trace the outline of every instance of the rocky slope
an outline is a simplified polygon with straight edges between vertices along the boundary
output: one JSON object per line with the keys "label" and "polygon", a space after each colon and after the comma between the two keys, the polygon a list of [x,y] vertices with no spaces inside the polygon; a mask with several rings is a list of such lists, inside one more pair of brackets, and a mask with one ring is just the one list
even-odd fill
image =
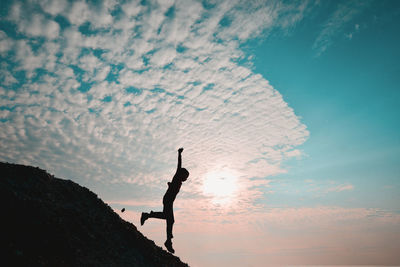
{"label": "rocky slope", "polygon": [[1,239],[1,246],[2,262],[10,264],[6,266],[189,266],[179,260],[180,259],[165,251],[143,236],[134,225],[123,220],[106,204],[88,189],[68,180],[59,179],[38,168],[0,162],[0,185],[1,225],[2,230]]}

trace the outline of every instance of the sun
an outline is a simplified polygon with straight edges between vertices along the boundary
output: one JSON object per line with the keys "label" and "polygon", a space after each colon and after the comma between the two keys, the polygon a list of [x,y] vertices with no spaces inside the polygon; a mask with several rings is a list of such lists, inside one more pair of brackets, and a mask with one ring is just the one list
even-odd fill
{"label": "sun", "polygon": [[203,193],[208,196],[212,196],[214,204],[226,204],[231,202],[234,200],[236,193],[238,189],[238,180],[236,175],[231,171],[224,170],[222,171],[216,171],[207,173],[204,180],[203,185]]}

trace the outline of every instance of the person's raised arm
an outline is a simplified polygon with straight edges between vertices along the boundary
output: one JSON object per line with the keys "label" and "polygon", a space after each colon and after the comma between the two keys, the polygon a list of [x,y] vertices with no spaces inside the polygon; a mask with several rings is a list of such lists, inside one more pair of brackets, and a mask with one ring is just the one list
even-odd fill
{"label": "person's raised arm", "polygon": [[181,168],[182,164],[182,158],[181,153],[183,152],[183,148],[179,148],[178,151],[178,161],[177,170],[178,172]]}

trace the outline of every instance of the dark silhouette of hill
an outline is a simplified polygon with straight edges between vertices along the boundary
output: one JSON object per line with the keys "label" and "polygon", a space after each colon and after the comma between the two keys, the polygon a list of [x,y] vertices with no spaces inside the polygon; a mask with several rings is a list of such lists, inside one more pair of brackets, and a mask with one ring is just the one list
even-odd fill
{"label": "dark silhouette of hill", "polygon": [[1,233],[1,265],[8,266],[188,266],[177,257],[165,251],[140,233],[134,225],[121,219],[114,211],[91,191],[69,180],[58,179],[38,168],[0,162],[0,173]]}

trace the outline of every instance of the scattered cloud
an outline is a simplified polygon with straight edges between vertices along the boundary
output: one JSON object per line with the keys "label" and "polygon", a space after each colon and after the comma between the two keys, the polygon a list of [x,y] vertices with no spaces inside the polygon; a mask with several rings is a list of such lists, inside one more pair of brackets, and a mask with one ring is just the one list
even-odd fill
{"label": "scattered cloud", "polygon": [[350,184],[342,184],[340,185],[339,185],[329,188],[328,191],[333,192],[351,191],[354,189],[354,186]]}
{"label": "scattered cloud", "polygon": [[4,53],[8,51],[12,48],[13,43],[14,43],[12,39],[8,38],[7,34],[4,31],[0,30],[0,54]]}
{"label": "scattered cloud", "polygon": [[316,180],[308,179],[304,181],[307,185],[308,189],[308,191],[314,192],[318,195],[325,195],[329,193],[336,192],[350,191],[354,190],[354,186],[350,183],[340,183],[336,181],[332,180]]}
{"label": "scattered cloud", "polygon": [[17,32],[2,30],[0,36],[2,57],[10,63],[3,66],[1,85],[7,93],[0,96],[2,132],[0,136],[1,160],[37,165],[47,169],[59,176],[76,179],[85,184],[94,179],[108,183],[124,182],[165,188],[165,173],[173,174],[176,158],[176,148],[185,146],[184,165],[190,169],[193,179],[187,190],[193,194],[202,195],[202,177],[210,171],[231,170],[236,173],[242,187],[256,197],[242,196],[249,203],[259,195],[256,187],[269,182],[252,182],[251,177],[261,178],[286,171],[279,166],[284,159],[302,154],[294,148],[303,143],[309,135],[306,127],[265,78],[238,62],[249,57],[239,47],[240,43],[260,35],[274,27],[289,27],[296,19],[283,25],[279,22],[290,14],[302,12],[304,3],[283,6],[273,3],[226,1],[206,4],[194,1],[151,1],[147,4],[131,1],[121,5],[114,1],[102,1],[95,4],[82,1],[16,1],[11,5],[6,21],[16,26]]}
{"label": "scattered cloud", "polygon": [[[372,0],[366,1],[354,0],[356,1],[345,1],[345,3],[340,3],[337,8],[335,12],[329,17],[323,26],[321,32],[317,37],[312,47],[316,52],[316,56],[323,54],[334,41],[336,37],[342,33],[347,25],[356,18],[356,16],[360,13],[371,4]],[[348,39],[352,39],[354,33],[359,30],[359,24],[355,24],[354,29],[355,30],[345,35]]]}
{"label": "scattered cloud", "polygon": [[360,30],[360,26],[359,24],[355,24],[354,27],[354,29],[349,32],[350,33],[345,34],[346,38],[348,38],[350,40],[353,38],[354,34],[358,33]]}
{"label": "scattered cloud", "polygon": [[[18,83],[18,82],[14,76],[7,69],[7,64],[2,63],[0,70],[0,80],[3,85],[7,86],[11,86],[16,83]],[[5,94],[5,91],[4,92]]]}

